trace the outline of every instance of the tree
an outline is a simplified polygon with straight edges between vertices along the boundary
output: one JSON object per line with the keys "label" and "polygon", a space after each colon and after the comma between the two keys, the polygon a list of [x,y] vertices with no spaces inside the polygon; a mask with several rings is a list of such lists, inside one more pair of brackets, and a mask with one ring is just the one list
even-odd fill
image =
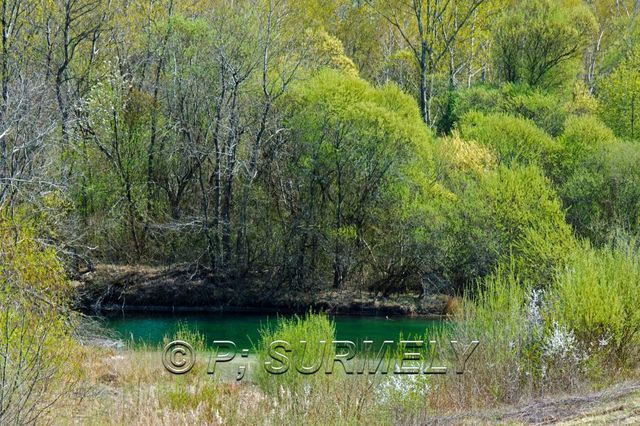
{"label": "tree", "polygon": [[429,133],[422,123],[414,101],[392,86],[376,90],[360,79],[333,72],[326,71],[296,88],[285,100],[291,105],[286,123],[291,132],[271,163],[275,173],[268,175],[271,180],[267,185],[275,189],[275,207],[283,227],[285,270],[289,280],[304,283],[307,278],[330,275],[334,287],[341,288],[354,271],[375,281],[402,279],[419,275],[409,253],[401,248],[412,234],[401,229],[406,220],[410,224],[413,198],[425,197],[432,182],[433,167]]}
{"label": "tree", "polygon": [[603,121],[620,137],[631,139],[640,139],[640,72],[638,68],[639,61],[637,54],[627,60],[623,61],[610,75],[602,79],[598,86],[597,96],[600,103],[598,112]]}
{"label": "tree", "polygon": [[[55,119],[48,114],[52,99],[40,61],[40,57],[36,55],[38,40],[31,37],[38,31],[33,19],[37,16],[37,6],[31,2],[3,0],[0,4],[0,28],[1,32],[0,75],[0,206],[6,206],[6,202],[13,204],[17,198],[22,200],[31,199],[36,188],[51,187],[55,186],[55,181],[46,176],[46,168],[50,165],[44,153],[52,146],[50,136],[55,127]],[[20,192],[24,187],[30,187],[30,191]]]}
{"label": "tree", "polygon": [[436,0],[368,0],[368,4],[395,28],[412,53],[419,69],[419,104],[422,117],[426,125],[432,125],[434,121],[431,109],[431,104],[434,93],[434,75],[461,31],[469,22],[475,11],[488,0],[452,1],[441,2]]}
{"label": "tree", "polygon": [[[47,35],[45,42],[46,55],[45,64],[48,77],[52,79],[59,113],[63,147],[63,151],[68,148],[73,110],[77,105],[77,101],[89,90],[91,82],[86,79],[96,59],[94,54],[98,49],[103,24],[107,18],[106,10],[102,8],[101,2],[96,0],[57,0],[52,2],[44,4],[38,24],[42,32]],[[84,54],[83,49],[92,53]]]}
{"label": "tree", "polygon": [[640,11],[640,2],[636,0],[594,0],[587,3],[597,21],[597,30],[593,35],[585,56],[585,68],[584,80],[592,93],[595,89],[600,75],[607,75],[614,69],[628,56],[630,47],[638,43],[638,22],[637,18]]}
{"label": "tree", "polygon": [[494,62],[499,80],[507,82],[523,82],[533,86],[541,86],[550,87],[573,79],[577,73],[577,68],[563,70],[564,67],[580,59],[592,35],[595,31],[596,23],[594,17],[585,7],[568,2],[559,3],[549,0],[524,0],[515,2],[502,16],[494,29]]}

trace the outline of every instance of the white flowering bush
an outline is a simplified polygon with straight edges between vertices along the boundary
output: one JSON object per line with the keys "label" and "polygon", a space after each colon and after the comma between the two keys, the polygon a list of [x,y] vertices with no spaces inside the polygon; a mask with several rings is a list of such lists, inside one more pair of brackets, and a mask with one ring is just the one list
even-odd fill
{"label": "white flowering bush", "polygon": [[[422,374],[391,374],[383,379],[380,384],[376,387],[375,396],[375,403],[385,408],[392,411],[401,406],[404,413],[418,413],[426,408],[427,397],[432,389],[429,376]],[[400,413],[395,413],[397,418]]]}
{"label": "white flowering bush", "polygon": [[565,326],[553,320],[552,325],[545,336],[542,347],[541,368],[542,377],[541,388],[543,391],[548,388],[556,390],[561,389],[570,390],[579,384],[582,380],[586,372],[587,362],[589,358],[587,351],[582,348],[573,331]]}
{"label": "white flowering bush", "polygon": [[479,352],[472,366],[474,372],[486,373],[473,378],[479,380],[481,385],[487,387],[496,401],[511,401],[519,399],[526,395],[539,395],[549,390],[569,390],[584,378],[589,359],[588,352],[570,327],[554,319],[550,296],[555,293],[549,289],[536,288],[530,283],[521,281],[516,275],[499,271],[484,281],[483,286],[465,308],[469,314],[464,326],[465,333],[478,339],[491,351]]}

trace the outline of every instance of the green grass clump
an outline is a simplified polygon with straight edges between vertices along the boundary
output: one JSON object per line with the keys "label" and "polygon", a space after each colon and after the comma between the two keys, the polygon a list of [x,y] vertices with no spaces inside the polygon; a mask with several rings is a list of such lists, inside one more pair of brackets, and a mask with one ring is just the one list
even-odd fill
{"label": "green grass clump", "polygon": [[166,345],[172,341],[179,340],[184,341],[190,344],[196,352],[203,352],[207,349],[207,344],[205,335],[196,329],[191,328],[187,322],[180,321],[177,325],[176,329],[172,336],[165,335],[163,339],[163,344]]}
{"label": "green grass clump", "polygon": [[[334,359],[335,349],[332,343],[335,338],[335,323],[324,314],[309,312],[304,317],[296,316],[289,318],[279,318],[274,327],[267,326],[260,330],[261,339],[256,349],[257,357],[256,371],[253,377],[258,386],[270,395],[280,395],[282,390],[296,394],[303,391],[306,384],[306,393],[310,392],[311,387],[315,387],[326,380],[325,367],[327,363]],[[278,340],[290,343],[290,352],[286,353],[289,360],[289,368],[285,373],[276,375],[269,373],[265,368],[265,362],[274,361],[269,355],[269,345],[273,342]],[[297,371],[297,366],[303,366],[308,367],[315,366],[321,362],[319,370],[313,374],[302,374]],[[285,353],[281,347],[278,352]],[[333,369],[339,371],[338,365]],[[321,345],[321,341],[327,342]]]}

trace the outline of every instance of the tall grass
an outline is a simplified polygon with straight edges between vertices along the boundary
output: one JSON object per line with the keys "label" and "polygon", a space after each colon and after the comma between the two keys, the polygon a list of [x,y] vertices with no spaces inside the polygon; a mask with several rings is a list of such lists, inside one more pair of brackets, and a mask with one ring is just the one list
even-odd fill
{"label": "tall grass", "polygon": [[189,343],[193,348],[197,352],[203,353],[207,348],[206,336],[198,330],[188,325],[188,322],[183,321],[179,321],[174,332],[171,336],[167,335],[163,336],[163,346],[174,340],[181,340]]}
{"label": "tall grass", "polygon": [[474,395],[460,395],[459,397],[481,400],[479,405],[513,401],[532,392],[536,373],[538,369],[537,351],[540,335],[537,293],[532,293],[532,287],[529,283],[521,281],[513,272],[512,268],[500,269],[480,283],[472,296],[465,296],[463,312],[465,316],[455,329],[462,340],[480,340],[480,346],[470,361],[468,375],[473,386],[485,390]]}
{"label": "tall grass", "polygon": [[487,390],[467,396],[481,404],[511,402],[519,399],[551,393],[574,391],[595,382],[602,382],[607,376],[637,367],[640,327],[640,259],[633,243],[624,247],[596,249],[583,245],[570,253],[571,264],[557,274],[547,288],[539,288],[515,275],[512,268],[498,268],[495,273],[482,281],[472,295],[467,295],[464,301],[464,318],[456,327],[458,334],[464,338],[481,340],[481,349],[470,361],[472,387]]}
{"label": "tall grass", "polygon": [[628,247],[596,249],[585,247],[574,256],[571,266],[560,274],[550,295],[552,304],[550,316],[556,321],[574,332],[577,339],[585,344],[594,356],[599,356],[608,363],[607,368],[615,367],[631,367],[637,365],[638,346],[640,341],[640,258],[631,243]]}
{"label": "tall grass", "polygon": [[[316,388],[326,381],[325,373],[326,363],[334,358],[335,350],[333,342],[336,338],[335,323],[325,315],[309,312],[304,317],[296,316],[289,318],[279,318],[275,325],[268,325],[260,330],[260,342],[256,349],[257,357],[257,367],[253,377],[257,385],[268,394],[281,395],[285,392],[293,394],[310,393],[312,388]],[[290,345],[290,351],[287,355],[290,361],[288,371],[281,374],[271,374],[264,368],[265,362],[274,362],[269,353],[269,345],[276,341],[287,341]],[[314,374],[302,374],[297,371],[297,367],[315,367],[319,365],[318,371]],[[278,352],[285,353],[281,347]]]}

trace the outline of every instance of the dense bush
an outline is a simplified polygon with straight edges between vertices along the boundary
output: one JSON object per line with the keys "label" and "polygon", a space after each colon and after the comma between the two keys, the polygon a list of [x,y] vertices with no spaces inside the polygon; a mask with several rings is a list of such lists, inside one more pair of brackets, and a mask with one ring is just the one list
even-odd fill
{"label": "dense bush", "polygon": [[492,207],[496,230],[501,246],[500,259],[502,263],[508,262],[513,256],[517,273],[521,278],[528,279],[536,285],[543,285],[549,282],[557,268],[563,265],[569,258],[569,250],[573,248],[574,242],[571,230],[567,224],[561,203],[547,178],[535,166],[511,169],[502,168],[488,179],[482,192]]}
{"label": "dense bush", "polygon": [[614,367],[637,363],[637,350],[640,339],[640,312],[638,308],[640,301],[640,258],[636,250],[630,247],[614,249],[608,248],[597,250],[587,247],[575,253],[570,266],[559,275],[549,297],[552,304],[551,318],[573,331],[578,339],[594,352],[602,352],[613,357],[604,357],[603,361],[609,363],[608,367]]}
{"label": "dense bush", "polygon": [[451,113],[451,122],[458,122],[467,112],[474,111],[486,113],[503,113],[531,120],[539,127],[554,136],[559,134],[562,130],[564,122],[567,116],[567,111],[563,104],[562,98],[555,94],[517,84],[505,84],[499,87],[483,86],[476,86],[459,90],[452,94],[453,98],[453,105]]}
{"label": "dense bush", "polygon": [[612,73],[601,80],[598,89],[598,98],[600,102],[598,113],[605,123],[614,130],[617,135],[623,138],[636,140],[640,138],[640,131],[639,127],[640,111],[639,105],[640,99],[640,73],[637,68],[640,61],[640,52],[635,49]]}
{"label": "dense bush", "polygon": [[613,233],[621,231],[628,234],[637,233],[640,228],[640,172],[637,167],[640,161],[640,150],[636,144],[623,142],[609,142],[598,149],[596,144],[590,148],[592,155],[586,155],[583,150],[584,160],[573,166],[574,171],[558,189],[567,209],[567,218],[579,234],[587,237],[596,244],[603,244],[610,240]]}
{"label": "dense bush", "polygon": [[434,202],[423,232],[428,236],[425,240],[434,243],[426,252],[430,253],[432,270],[427,275],[428,280],[445,282],[444,287],[461,290],[467,287],[476,279],[491,274],[500,263],[507,265],[516,273],[538,285],[548,285],[555,271],[567,261],[567,252],[574,244],[572,233],[566,222],[561,203],[547,178],[534,166],[501,167],[478,174],[449,173],[444,182],[450,193]]}
{"label": "dense bush", "polygon": [[564,165],[569,171],[590,158],[596,157],[601,150],[615,141],[615,136],[611,130],[599,120],[595,117],[590,115],[585,115],[581,116],[570,116],[565,123],[565,128],[562,134],[558,139],[562,146]]}
{"label": "dense bush", "polygon": [[534,164],[540,165],[548,174],[552,174],[559,154],[559,144],[546,133],[535,125],[532,121],[499,113],[484,114],[477,112],[470,112],[463,117],[459,124],[460,133],[463,138],[469,140],[474,140],[492,148],[496,152],[499,162],[506,165],[523,164],[523,165]]}
{"label": "dense bush", "polygon": [[11,218],[4,212],[0,213],[0,308],[0,371],[0,424],[30,424],[38,422],[57,403],[62,402],[78,378],[77,364],[81,355],[76,341],[72,337],[74,320],[69,311],[69,287],[63,267],[54,248],[44,246],[36,237],[46,232],[37,215],[29,217],[22,211]]}

